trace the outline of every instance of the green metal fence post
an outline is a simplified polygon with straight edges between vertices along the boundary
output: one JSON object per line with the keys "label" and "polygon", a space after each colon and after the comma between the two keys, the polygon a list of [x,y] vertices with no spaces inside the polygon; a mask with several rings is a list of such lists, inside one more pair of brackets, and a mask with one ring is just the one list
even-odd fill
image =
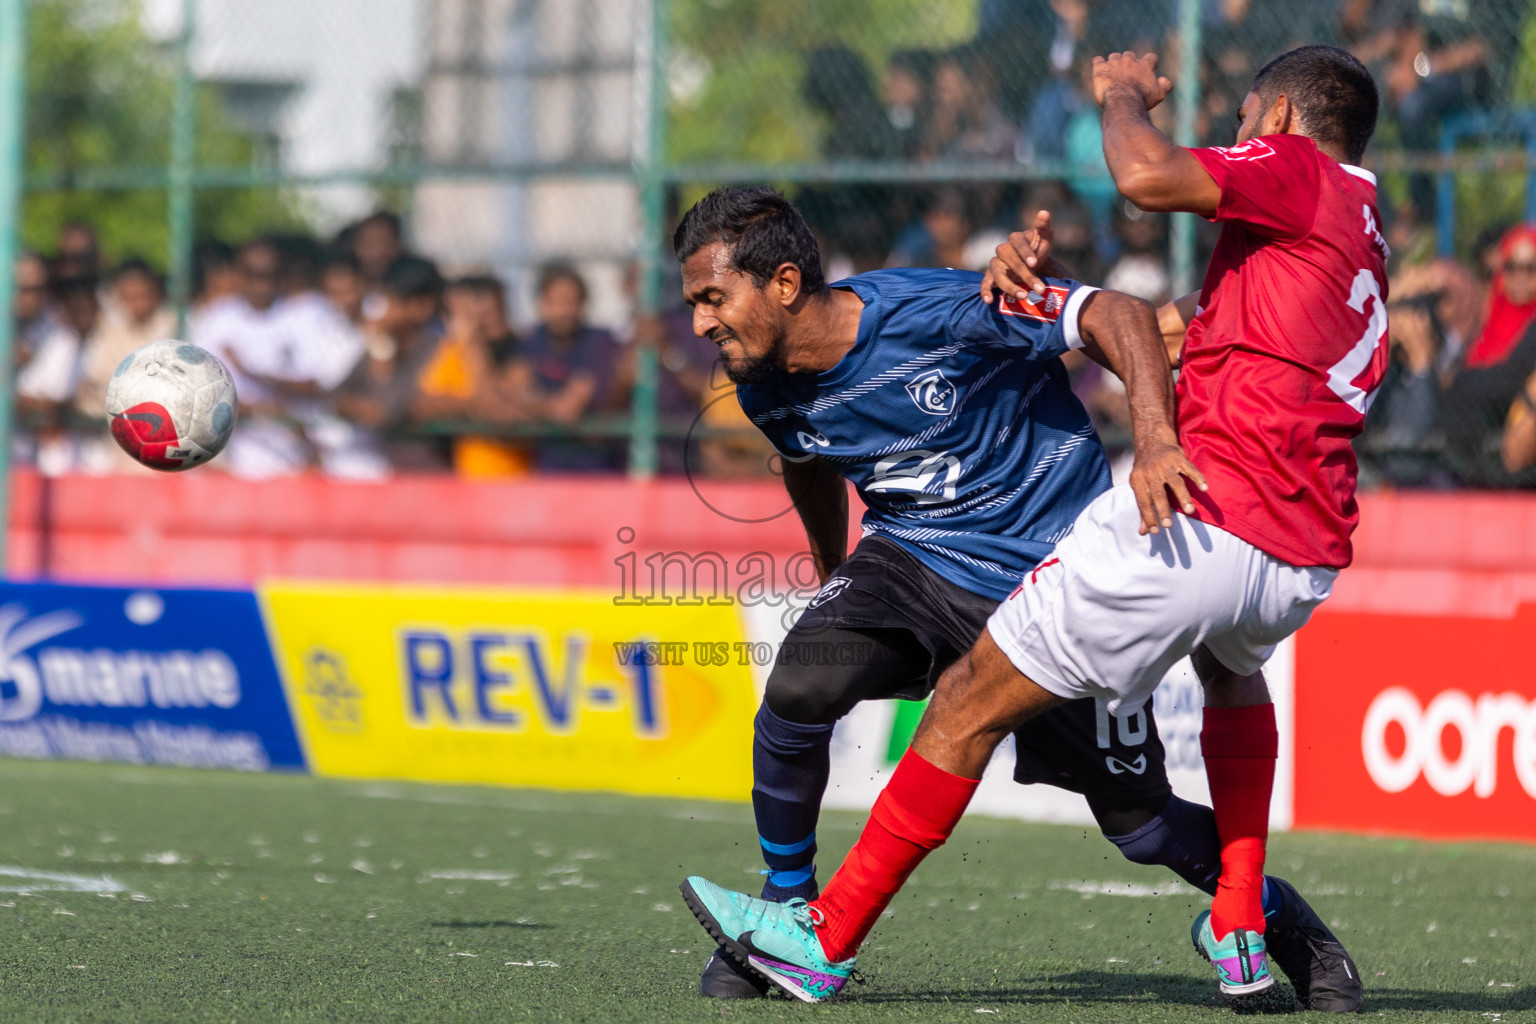
{"label": "green metal fence post", "polygon": [[[1183,146],[1193,146],[1195,142],[1194,127],[1200,102],[1200,69],[1202,49],[1202,0],[1179,0],[1180,63],[1176,91],[1177,102],[1174,141]],[[1175,296],[1182,296],[1197,286],[1195,262],[1195,219],[1193,214],[1173,214],[1171,229],[1171,248],[1173,291]]]}
{"label": "green metal fence post", "polygon": [[9,533],[11,432],[13,413],[12,384],[12,354],[15,322],[11,311],[15,284],[14,264],[18,255],[22,210],[21,199],[25,160],[25,117],[27,26],[27,0],[0,0],[0,573],[5,567]]}
{"label": "green metal fence post", "polygon": [[168,256],[169,297],[178,315],[178,335],[185,338],[192,283],[192,252],[194,241],[194,185],[196,129],[196,85],[191,59],[191,49],[195,30],[196,0],[182,0],[180,29],[177,42],[169,169],[168,212],[169,251]]}
{"label": "green metal fence post", "polygon": [[[649,7],[650,24],[636,57],[646,63],[648,84],[645,122],[647,135],[637,169],[640,187],[641,237],[638,245],[641,265],[640,312],[652,315],[660,310],[665,263],[663,245],[666,190],[665,167],[665,60],[668,0],[651,0]],[[629,466],[631,477],[648,480],[657,473],[657,439],[659,423],[659,371],[657,350],[649,347],[636,351],[636,374],[633,394]]]}

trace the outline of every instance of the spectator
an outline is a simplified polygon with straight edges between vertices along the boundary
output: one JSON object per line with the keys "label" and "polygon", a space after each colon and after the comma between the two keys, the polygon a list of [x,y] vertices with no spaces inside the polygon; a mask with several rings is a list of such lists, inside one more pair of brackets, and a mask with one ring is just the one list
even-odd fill
{"label": "spectator", "polygon": [[240,279],[240,293],[212,303],[200,313],[193,325],[192,340],[224,361],[234,379],[241,408],[239,425],[217,465],[234,475],[252,479],[264,479],[300,473],[311,463],[311,451],[289,416],[284,394],[272,385],[293,362],[296,345],[280,308],[279,281],[283,271],[278,246],[266,237],[245,243],[235,253]]}
{"label": "spectator", "polygon": [[103,269],[98,237],[94,228],[86,223],[76,221],[67,223],[61,228],[57,237],[54,275],[61,280],[84,278],[99,278]]}
{"label": "spectator", "polygon": [[920,152],[928,160],[992,160],[1010,158],[1015,150],[1016,129],[1012,121],[1004,115],[997,102],[995,79],[989,63],[975,50],[958,50],[941,57],[934,68],[930,120]]}
{"label": "spectator", "polygon": [[[734,390],[716,370],[719,351],[713,342],[694,335],[692,314],[674,294],[670,311],[652,314],[636,313],[628,338],[621,337],[621,355],[611,392],[610,409],[622,408],[634,389],[636,361],[642,350],[655,351],[657,364],[657,408],[663,427],[687,431],[685,436],[664,437],[659,441],[658,462],[661,473],[710,472],[705,465],[719,453],[720,439],[702,438],[695,431],[710,416],[718,417],[719,410],[709,411],[712,404],[723,396],[740,412],[733,398]],[[638,307],[640,267],[632,262],[624,275],[625,290],[633,305]],[[762,436],[747,422],[751,434]]]}
{"label": "spectator", "polygon": [[[971,260],[979,254],[968,252],[967,244],[972,235],[972,219],[966,193],[958,187],[950,186],[938,189],[933,194],[918,223],[904,233],[886,264],[891,267],[947,267],[965,269],[976,269]],[[988,249],[983,265],[990,260],[992,252]]]}
{"label": "spectator", "polygon": [[349,252],[332,252],[327,257],[321,271],[321,290],[332,307],[347,321],[361,330],[367,322],[364,313],[364,305],[367,294],[367,282],[355,257]]}
{"label": "spectator", "polygon": [[1053,40],[1048,55],[1050,71],[1049,83],[1033,96],[1014,154],[1021,163],[1059,164],[1066,159],[1067,128],[1074,114],[1084,107],[1090,107],[1097,118],[1097,107],[1078,85],[1081,75],[1080,63],[1087,56],[1082,45],[1087,26],[1088,6],[1086,0],[1051,0],[1051,19],[1055,27]]}
{"label": "spectator", "polygon": [[[1340,6],[1340,27],[1345,38],[1354,42],[1353,51],[1383,79],[1385,106],[1396,115],[1404,147],[1411,152],[1435,151],[1442,122],[1455,114],[1486,104],[1492,93],[1493,52],[1489,31],[1498,31],[1496,5],[1487,3],[1461,5],[1430,0],[1348,0]],[[1409,181],[1413,209],[1419,216],[1432,217],[1437,202],[1433,180],[1427,173],[1414,173]]]}
{"label": "spectator", "polygon": [[59,330],[50,332],[28,362],[18,372],[15,387],[18,411],[36,427],[35,461],[39,471],[49,475],[58,475],[69,471],[76,464],[74,438],[67,428],[66,409],[77,385],[81,344],[92,340],[100,324],[101,310],[97,279],[92,276],[77,276],[54,281],[51,288],[57,311]]}
{"label": "spectator", "polygon": [[176,315],[165,303],[165,289],[163,279],[143,259],[131,258],[122,263],[113,275],[110,304],[99,330],[83,340],[79,378],[74,400],[75,409],[83,416],[98,421],[105,417],[105,390],[117,366],[132,352],[153,342],[175,337]]}
{"label": "spectator", "polygon": [[[418,420],[475,420],[498,425],[525,422],[530,412],[500,381],[519,346],[508,322],[504,282],[490,274],[457,279],[445,292],[446,328],[443,340],[421,374],[413,412]],[[455,472],[468,479],[491,479],[524,476],[532,470],[532,459],[528,446],[476,435],[457,436],[452,443]]]}
{"label": "spectator", "polygon": [[1440,421],[1446,435],[1448,453],[1460,476],[1470,484],[1504,483],[1499,469],[1491,464],[1493,442],[1536,367],[1536,331],[1531,330],[1536,318],[1536,224],[1513,228],[1500,242],[1501,263],[1493,279],[1480,333],[1467,348],[1463,367],[1453,378],[1442,395]]}
{"label": "spectator", "polygon": [[351,250],[371,288],[381,288],[384,274],[404,252],[402,224],[398,214],[379,208],[348,229]]}
{"label": "spectator", "polygon": [[[898,138],[888,120],[863,59],[846,46],[829,46],[811,53],[801,89],[808,105],[822,114],[826,123],[821,146],[822,155],[831,160],[890,160],[900,155]],[[804,188],[798,200],[814,219],[834,249],[847,254],[853,265],[865,268],[876,265],[890,243],[885,211],[891,206],[888,188],[871,184],[847,184]]]}
{"label": "spectator", "polygon": [[888,62],[881,86],[881,97],[895,155],[903,159],[913,159],[918,155],[922,126],[926,123],[930,72],[933,61],[930,52],[913,50],[894,53]]}
{"label": "spectator", "polygon": [[1117,232],[1121,246],[1121,254],[1104,278],[1104,288],[1129,293],[1159,306],[1170,298],[1171,278],[1164,254],[1166,247],[1163,231],[1164,218],[1159,215],[1143,212],[1127,200],[1121,204],[1117,219]]}
{"label": "spectator", "polygon": [[[535,421],[562,427],[574,426],[605,402],[616,374],[618,354],[615,340],[608,331],[584,324],[587,290],[583,278],[568,264],[550,264],[541,271],[537,290],[539,323],[509,370],[506,386],[529,410]],[[622,463],[622,454],[612,445],[557,439],[540,443],[536,460],[540,469],[571,470],[617,469]]]}
{"label": "spectator", "polygon": [[191,306],[194,321],[201,312],[225,299],[238,295],[242,285],[242,279],[232,246],[216,239],[207,239],[194,246]]}
{"label": "spectator", "polygon": [[410,426],[422,371],[431,361],[444,332],[441,314],[443,281],[435,265],[420,257],[401,255],[390,264],[381,281],[383,314],[376,323],[388,341],[372,349],[336,394],[337,410],[347,419],[373,433],[392,470],[414,472],[444,470],[450,466],[447,444],[442,439],[409,435],[403,432]]}

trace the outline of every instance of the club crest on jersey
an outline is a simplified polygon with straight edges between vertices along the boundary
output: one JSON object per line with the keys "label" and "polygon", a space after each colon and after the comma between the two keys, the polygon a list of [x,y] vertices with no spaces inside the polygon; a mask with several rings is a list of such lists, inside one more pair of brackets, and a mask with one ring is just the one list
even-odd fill
{"label": "club crest on jersey", "polygon": [[1214,152],[1221,154],[1225,160],[1235,162],[1260,160],[1274,155],[1275,151],[1269,144],[1261,138],[1255,138],[1235,146],[1229,147],[1214,147]]}
{"label": "club crest on jersey", "polygon": [[944,375],[942,370],[935,369],[923,373],[905,384],[905,389],[919,409],[924,413],[935,416],[947,416],[953,411],[958,390]]}
{"label": "club crest on jersey", "polygon": [[1021,316],[1045,322],[1056,322],[1060,317],[1068,300],[1069,290],[1064,286],[1047,286],[1044,293],[1031,291],[1024,301],[1004,295],[999,298],[998,311],[1004,315]]}

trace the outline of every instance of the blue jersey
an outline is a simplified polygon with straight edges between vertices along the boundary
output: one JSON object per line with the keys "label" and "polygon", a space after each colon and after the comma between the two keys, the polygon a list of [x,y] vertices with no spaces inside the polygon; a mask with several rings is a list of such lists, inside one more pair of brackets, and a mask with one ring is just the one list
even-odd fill
{"label": "blue jersey", "polygon": [[776,372],[767,380],[737,389],[742,408],[786,459],[824,458],[853,483],[867,508],[862,527],[895,540],[941,577],[974,592],[1003,600],[1028,570],[1043,560],[1089,502],[1111,486],[1107,461],[1088,414],[1071,390],[1060,355],[1082,344],[1076,323],[1083,300],[1095,289],[1053,278],[1039,302],[1000,301],[990,307],[978,297],[980,274],[949,270],[903,269],[878,271],[839,281],[832,287],[851,290],[864,302],[856,343],[834,368],[820,374]]}

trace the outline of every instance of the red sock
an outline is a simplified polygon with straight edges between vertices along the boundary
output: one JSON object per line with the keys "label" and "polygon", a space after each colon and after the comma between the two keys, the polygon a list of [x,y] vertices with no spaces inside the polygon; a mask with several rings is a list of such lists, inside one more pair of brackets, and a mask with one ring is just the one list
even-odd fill
{"label": "red sock", "polygon": [[814,905],[821,911],[822,922],[817,928],[826,956],[835,962],[854,955],[871,928],[914,869],[928,853],[945,842],[963,814],[980,781],[963,778],[940,769],[909,749],[877,800],[861,835]]}
{"label": "red sock", "polygon": [[1238,708],[1205,708],[1201,744],[1221,848],[1221,872],[1211,911],[1211,930],[1218,940],[1239,927],[1262,934],[1265,923],[1262,906],[1262,887],[1269,812],[1279,740],[1272,703]]}

